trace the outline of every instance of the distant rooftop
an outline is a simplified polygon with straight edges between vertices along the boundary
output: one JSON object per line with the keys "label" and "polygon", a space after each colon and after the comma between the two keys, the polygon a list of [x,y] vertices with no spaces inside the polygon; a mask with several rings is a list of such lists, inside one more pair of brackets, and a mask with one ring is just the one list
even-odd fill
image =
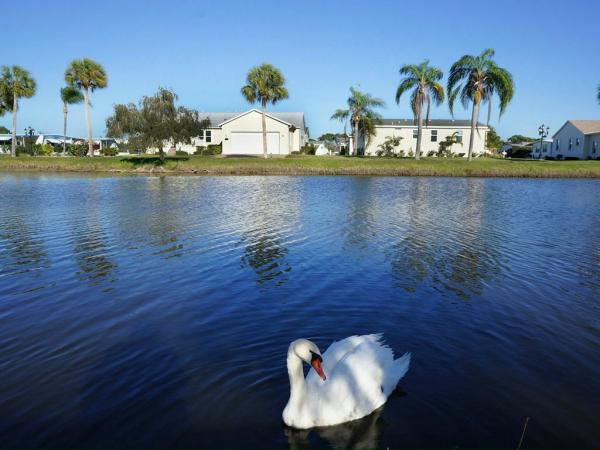
{"label": "distant rooftop", "polygon": [[[198,112],[201,119],[208,117],[211,127],[217,127],[224,122],[249,111],[241,111],[237,112]],[[304,112],[273,112],[267,111],[267,114],[280,120],[288,123],[297,128],[304,128]]]}
{"label": "distant rooftop", "polygon": [[[430,119],[428,127],[470,127],[472,121],[468,120],[439,119]],[[380,123],[382,125],[391,126],[395,125],[400,126],[416,126],[416,123],[414,119],[382,119]],[[479,127],[486,127],[486,125],[481,123],[477,123]],[[426,124],[425,120],[423,120],[424,127]]]}

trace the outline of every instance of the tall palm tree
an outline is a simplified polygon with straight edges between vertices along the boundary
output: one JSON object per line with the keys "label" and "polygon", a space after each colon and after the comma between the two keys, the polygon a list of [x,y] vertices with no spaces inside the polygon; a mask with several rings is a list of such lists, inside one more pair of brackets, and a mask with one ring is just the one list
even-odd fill
{"label": "tall palm tree", "polygon": [[429,118],[431,103],[431,99],[438,107],[444,100],[444,90],[442,86],[438,81],[443,77],[443,72],[438,68],[430,66],[428,60],[424,60],[421,64],[415,65],[408,64],[401,67],[400,72],[403,77],[396,91],[396,103],[399,104],[401,96],[407,91],[412,89],[411,106],[413,112],[417,119],[418,129],[417,143],[415,155],[415,159],[420,159],[422,139],[423,117],[423,106],[427,103],[426,120],[426,127],[429,123]]}
{"label": "tall palm tree", "polygon": [[347,100],[348,109],[339,109],[334,112],[330,119],[339,120],[345,123],[348,119],[351,126],[354,139],[355,152],[358,154],[358,141],[359,135],[363,136],[365,148],[367,146],[371,138],[375,134],[374,125],[381,120],[381,115],[374,111],[373,108],[380,107],[385,107],[385,103],[382,99],[376,98],[367,93],[364,93],[353,87],[350,87],[350,96]]}
{"label": "tall palm tree", "polygon": [[600,85],[598,85],[597,99],[600,104]]}
{"label": "tall palm tree", "polygon": [[66,153],[66,142],[67,126],[68,104],[77,104],[83,102],[83,95],[80,90],[73,86],[67,86],[60,89],[60,96],[63,103],[64,124],[63,129],[63,157]]}
{"label": "tall palm tree", "polygon": [[491,102],[495,93],[498,97],[500,102],[500,117],[513,97],[514,89],[514,83],[511,75],[507,70],[496,65],[492,58],[495,53],[493,49],[486,49],[479,56],[464,55],[451,66],[447,87],[450,111],[453,115],[454,103],[458,96],[466,110],[471,102],[472,104],[471,130],[468,153],[468,161],[472,159],[475,130],[477,126],[480,104],[486,102],[488,103],[488,123],[491,110]]}
{"label": "tall palm tree", "polygon": [[36,93],[36,83],[28,71],[19,66],[15,65],[11,67],[5,66],[2,67],[2,74],[0,80],[0,97],[1,95],[6,108],[10,108],[11,104],[13,117],[12,122],[11,156],[16,157],[16,138],[17,120],[18,102],[20,98],[30,98]]}
{"label": "tall palm tree", "polygon": [[88,143],[89,155],[93,157],[94,153],[89,108],[89,94],[96,89],[101,89],[107,87],[107,75],[104,69],[99,63],[87,58],[73,60],[65,71],[65,80],[69,86],[74,86],[83,92],[83,97],[88,137]]}
{"label": "tall palm tree", "polygon": [[241,89],[241,93],[249,103],[260,102],[262,111],[263,154],[266,159],[267,156],[266,107],[267,103],[275,104],[284,99],[288,99],[289,95],[285,86],[285,79],[283,75],[277,68],[267,62],[250,69],[247,75],[246,84]]}

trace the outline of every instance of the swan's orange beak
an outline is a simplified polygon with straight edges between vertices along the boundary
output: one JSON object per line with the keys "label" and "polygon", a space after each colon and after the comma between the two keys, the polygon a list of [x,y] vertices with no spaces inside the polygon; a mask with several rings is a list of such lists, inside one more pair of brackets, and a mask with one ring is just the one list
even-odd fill
{"label": "swan's orange beak", "polygon": [[324,382],[326,380],[326,376],[322,368],[321,367],[321,359],[319,358],[313,358],[310,364]]}

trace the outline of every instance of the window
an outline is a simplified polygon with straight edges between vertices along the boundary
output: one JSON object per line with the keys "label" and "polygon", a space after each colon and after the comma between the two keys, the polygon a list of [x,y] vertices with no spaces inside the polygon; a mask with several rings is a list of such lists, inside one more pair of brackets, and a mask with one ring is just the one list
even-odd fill
{"label": "window", "polygon": [[558,138],[555,143],[555,149],[558,150],[559,150],[560,145],[560,141]]}
{"label": "window", "polygon": [[204,139],[204,130],[200,130],[199,135],[199,139],[202,140]]}
{"label": "window", "polygon": [[458,131],[456,135],[456,142],[458,143],[462,143],[463,141],[463,131]]}
{"label": "window", "polygon": [[212,131],[210,130],[206,130],[205,133],[205,139],[206,143],[211,143],[212,141]]}
{"label": "window", "polygon": [[547,151],[547,144],[544,144],[543,147],[543,152],[546,153]]}
{"label": "window", "polygon": [[431,130],[431,142],[437,142],[437,130]]}
{"label": "window", "polygon": [[597,141],[593,141],[593,145],[592,152],[594,154],[596,154],[597,149],[598,145]]}
{"label": "window", "polygon": [[579,146],[580,144],[580,139],[578,138],[576,138],[576,146]]}
{"label": "window", "polygon": [[413,132],[413,138],[416,139],[418,138],[418,129],[414,129]]}
{"label": "window", "polygon": [[569,138],[569,140],[568,149],[571,150],[572,148],[572,138]]}

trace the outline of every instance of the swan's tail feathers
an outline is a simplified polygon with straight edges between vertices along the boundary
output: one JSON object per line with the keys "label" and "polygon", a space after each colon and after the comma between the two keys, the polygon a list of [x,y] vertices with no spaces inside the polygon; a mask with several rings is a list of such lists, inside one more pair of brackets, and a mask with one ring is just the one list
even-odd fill
{"label": "swan's tail feathers", "polygon": [[386,370],[386,374],[383,383],[382,387],[385,395],[388,396],[393,392],[401,378],[405,375],[409,368],[410,364],[411,357],[411,353],[405,353],[403,356],[393,361]]}

